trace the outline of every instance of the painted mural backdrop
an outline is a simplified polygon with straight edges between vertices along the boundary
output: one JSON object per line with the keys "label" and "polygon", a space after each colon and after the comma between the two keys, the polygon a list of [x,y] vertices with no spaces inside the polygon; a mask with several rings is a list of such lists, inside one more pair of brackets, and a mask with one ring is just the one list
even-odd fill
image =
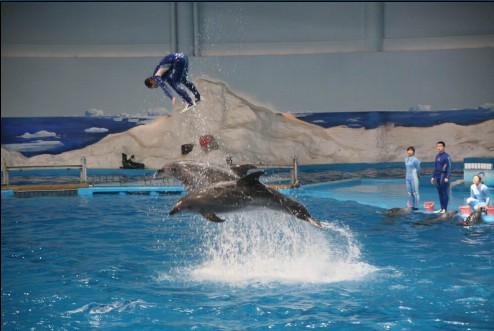
{"label": "painted mural backdrop", "polygon": [[[1,117],[1,144],[5,149],[19,152],[27,157],[43,154],[58,154],[77,149],[96,143],[109,134],[123,132],[136,126],[141,125],[153,120],[153,117],[131,118],[126,118],[119,116],[86,116],[82,117]],[[374,129],[382,125],[389,124],[405,127],[419,127],[424,128],[446,123],[452,123],[465,126],[478,124],[494,118],[494,110],[482,108],[474,109],[434,111],[405,111],[383,112],[298,113],[294,114],[298,119],[326,128],[341,126],[352,128]]]}

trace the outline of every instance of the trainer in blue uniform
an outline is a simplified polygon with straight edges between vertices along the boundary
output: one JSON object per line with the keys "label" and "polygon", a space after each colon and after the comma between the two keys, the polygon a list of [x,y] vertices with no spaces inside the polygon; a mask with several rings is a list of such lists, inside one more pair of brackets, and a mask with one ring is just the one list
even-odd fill
{"label": "trainer in blue uniform", "polygon": [[419,176],[421,176],[420,160],[415,156],[415,147],[411,146],[407,148],[407,152],[408,156],[405,160],[406,174],[406,186],[409,198],[409,206],[411,206],[413,210],[418,210],[419,200]]}
{"label": "trainer in blue uniform", "polygon": [[473,182],[470,188],[470,197],[466,201],[469,205],[472,211],[479,210],[489,205],[490,200],[488,187],[482,182],[481,173],[473,176]]}
{"label": "trainer in blue uniform", "polygon": [[[170,85],[175,92],[187,103],[185,110],[193,106],[201,100],[201,97],[194,84],[187,79],[188,71],[188,57],[182,53],[171,53],[162,59],[154,70],[153,75],[145,80],[145,85],[149,88],[156,88],[160,86],[164,92],[172,101],[173,106],[176,100],[167,86],[166,83]],[[192,92],[195,98],[195,102],[193,102],[188,93],[182,86],[183,85]]]}
{"label": "trainer in blue uniform", "polygon": [[449,155],[445,150],[445,144],[443,141],[439,141],[436,146],[438,153],[435,158],[434,168],[431,180],[431,183],[436,185],[438,191],[441,208],[440,210],[436,211],[436,213],[444,213],[446,212],[449,200],[449,190],[451,167],[451,159]]}

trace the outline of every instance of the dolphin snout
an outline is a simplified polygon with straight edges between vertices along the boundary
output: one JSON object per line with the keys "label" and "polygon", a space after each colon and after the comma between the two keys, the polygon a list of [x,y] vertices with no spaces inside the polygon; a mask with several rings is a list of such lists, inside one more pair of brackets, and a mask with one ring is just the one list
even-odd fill
{"label": "dolphin snout", "polygon": [[182,201],[178,201],[174,206],[169,212],[169,215],[173,215],[179,212],[182,208],[181,209]]}
{"label": "dolphin snout", "polygon": [[313,225],[319,228],[323,228],[323,227],[320,221],[317,220],[312,218],[313,217],[308,217],[308,222],[309,222]]}

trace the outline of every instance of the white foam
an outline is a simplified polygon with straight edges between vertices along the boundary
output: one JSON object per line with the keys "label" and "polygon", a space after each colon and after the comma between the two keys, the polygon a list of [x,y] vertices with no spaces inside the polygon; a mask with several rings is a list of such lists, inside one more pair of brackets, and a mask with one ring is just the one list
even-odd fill
{"label": "white foam", "polygon": [[324,223],[324,229],[319,229],[290,215],[264,210],[227,215],[227,221],[215,227],[206,226],[203,235],[203,245],[200,249],[204,254],[204,261],[198,265],[188,267],[186,272],[193,281],[204,281],[221,282],[239,286],[277,282],[284,283],[329,283],[339,281],[360,279],[377,269],[361,260],[359,247],[350,230],[332,223]]}

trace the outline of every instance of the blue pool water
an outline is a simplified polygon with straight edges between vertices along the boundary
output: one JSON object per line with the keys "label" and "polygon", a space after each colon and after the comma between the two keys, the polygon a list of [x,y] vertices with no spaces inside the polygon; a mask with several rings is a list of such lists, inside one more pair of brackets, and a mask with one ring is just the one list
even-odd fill
{"label": "blue pool water", "polygon": [[[324,228],[318,229],[293,217],[267,210],[246,211],[228,215],[225,224],[212,223],[192,214],[168,216],[168,211],[180,195],[109,195],[27,198],[2,198],[1,216],[2,262],[2,330],[253,330],[257,329],[290,330],[312,329],[353,330],[467,330],[493,329],[494,324],[494,223],[462,228],[451,221],[426,227],[415,224],[431,215],[416,213],[392,220],[381,213],[388,206],[403,206],[405,199],[402,179],[308,186],[290,193],[305,205],[312,214],[323,222]],[[468,189],[458,185],[453,191],[453,204],[461,203]],[[421,192],[425,200],[436,195],[433,188],[423,185]]]}

